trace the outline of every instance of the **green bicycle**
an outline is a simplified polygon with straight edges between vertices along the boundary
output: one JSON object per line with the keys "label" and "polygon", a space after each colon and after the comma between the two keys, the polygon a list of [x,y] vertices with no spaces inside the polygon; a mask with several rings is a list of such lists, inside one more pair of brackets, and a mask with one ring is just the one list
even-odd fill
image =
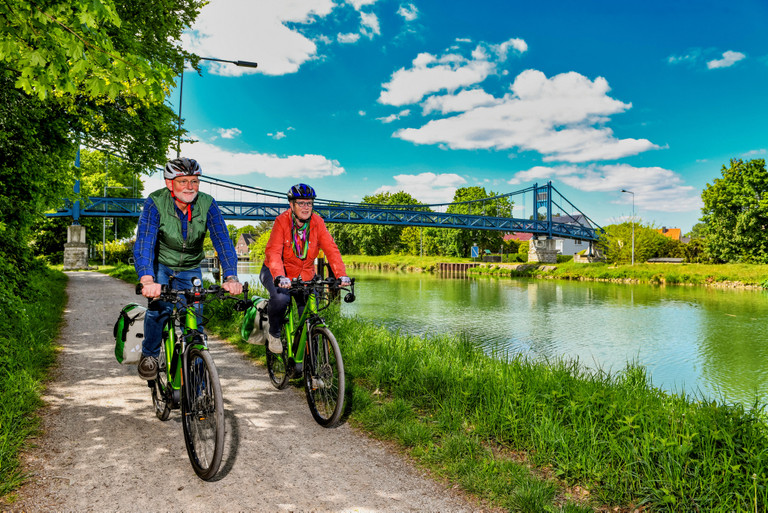
{"label": "green bicycle", "polygon": [[[156,416],[163,421],[168,419],[172,409],[181,409],[184,437],[189,459],[196,474],[203,480],[210,480],[218,471],[222,459],[224,444],[224,412],[222,391],[217,371],[207,346],[207,337],[198,323],[197,311],[207,299],[239,299],[229,295],[216,284],[204,290],[200,278],[194,278],[190,290],[173,290],[171,284],[162,286],[161,294],[156,300],[174,303],[170,318],[164,326],[158,361],[159,366],[157,378],[147,382],[152,391],[152,398]],[[236,308],[244,309],[246,299],[242,299]],[[141,294],[142,284],[136,284],[136,293]]]}
{"label": "green bicycle", "polygon": [[[292,378],[302,377],[308,405],[314,419],[320,426],[329,427],[337,425],[343,413],[345,392],[345,375],[342,355],[335,337],[319,313],[330,306],[332,299],[342,290],[347,292],[343,300],[349,304],[355,300],[353,278],[349,288],[340,287],[340,280],[333,278],[323,279],[316,277],[309,281],[304,281],[299,278],[292,280],[290,289],[284,289],[292,296],[281,332],[283,351],[278,354],[267,351],[266,362],[271,383],[278,389],[284,389]],[[254,319],[263,326],[266,320],[268,306],[259,310],[260,319]],[[298,304],[304,304],[303,310]]]}

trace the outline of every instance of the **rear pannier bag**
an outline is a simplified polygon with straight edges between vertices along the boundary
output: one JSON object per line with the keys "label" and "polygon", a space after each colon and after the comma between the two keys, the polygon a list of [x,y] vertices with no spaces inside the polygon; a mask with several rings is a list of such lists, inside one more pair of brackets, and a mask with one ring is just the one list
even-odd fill
{"label": "rear pannier bag", "polygon": [[267,300],[254,295],[251,301],[255,304],[249,308],[245,313],[241,327],[241,337],[250,344],[259,345],[264,345],[266,340],[266,334],[269,329],[269,323],[266,310],[265,309],[268,304]]}
{"label": "rear pannier bag", "polygon": [[146,308],[135,303],[128,303],[121,311],[113,329],[113,334],[115,338],[115,356],[118,362],[122,364],[137,364],[140,358],[142,350],[142,344],[144,336],[144,321]]}

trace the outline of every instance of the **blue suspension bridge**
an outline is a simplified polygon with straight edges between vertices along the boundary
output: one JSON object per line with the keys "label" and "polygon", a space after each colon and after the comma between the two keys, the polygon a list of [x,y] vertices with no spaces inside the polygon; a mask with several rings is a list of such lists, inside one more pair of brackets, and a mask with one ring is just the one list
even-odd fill
{"label": "blue suspension bridge", "polygon": [[[463,202],[420,205],[390,205],[350,202],[317,198],[313,210],[328,223],[372,224],[501,231],[531,233],[541,238],[566,238],[591,242],[597,241],[602,228],[595,223],[548,182],[544,185],[535,184],[521,190],[488,198]],[[251,197],[253,201],[217,201],[225,220],[270,221],[289,207],[284,193],[240,184],[203,175],[200,180],[215,189],[224,188]],[[65,200],[63,207],[49,217],[72,217],[75,225],[81,217],[139,217],[145,198],[90,197],[86,200],[76,201]],[[526,218],[526,205],[529,205],[530,215]],[[520,218],[513,215],[519,211]]]}

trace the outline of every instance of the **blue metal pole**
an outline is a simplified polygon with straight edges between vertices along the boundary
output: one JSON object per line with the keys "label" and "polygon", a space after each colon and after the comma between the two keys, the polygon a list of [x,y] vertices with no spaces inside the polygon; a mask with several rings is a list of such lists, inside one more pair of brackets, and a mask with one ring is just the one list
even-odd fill
{"label": "blue metal pole", "polygon": [[[74,192],[77,197],[80,192],[80,175],[79,171],[80,165],[80,146],[78,140],[78,147],[75,160],[76,176],[76,180],[74,186]],[[79,225],[80,209],[80,203],[78,198],[74,203],[73,212],[73,225]]]}

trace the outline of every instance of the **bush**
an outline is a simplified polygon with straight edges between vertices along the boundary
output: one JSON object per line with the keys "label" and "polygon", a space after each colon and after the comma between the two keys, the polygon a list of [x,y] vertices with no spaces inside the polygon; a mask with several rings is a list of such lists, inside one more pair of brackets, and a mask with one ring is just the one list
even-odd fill
{"label": "bush", "polygon": [[133,256],[133,246],[135,241],[133,239],[126,241],[117,241],[107,242],[104,249],[105,253],[105,262],[111,264],[128,263],[130,258]]}

